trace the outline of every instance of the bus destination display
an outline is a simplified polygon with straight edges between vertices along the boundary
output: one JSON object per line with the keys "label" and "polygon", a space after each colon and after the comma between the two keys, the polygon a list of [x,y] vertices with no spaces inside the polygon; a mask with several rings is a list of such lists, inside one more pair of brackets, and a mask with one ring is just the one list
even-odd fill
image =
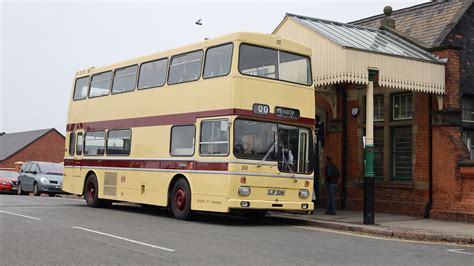
{"label": "bus destination display", "polygon": [[276,116],[288,118],[295,119],[299,119],[300,117],[300,111],[296,109],[293,109],[281,107],[275,107],[275,112],[274,112]]}

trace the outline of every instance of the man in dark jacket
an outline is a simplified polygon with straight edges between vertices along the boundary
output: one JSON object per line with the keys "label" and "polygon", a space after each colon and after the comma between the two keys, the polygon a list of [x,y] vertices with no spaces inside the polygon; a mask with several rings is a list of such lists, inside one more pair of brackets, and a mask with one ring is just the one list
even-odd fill
{"label": "man in dark jacket", "polygon": [[340,175],[339,171],[335,164],[332,162],[332,158],[330,156],[326,156],[325,173],[325,183],[328,193],[328,204],[327,211],[324,213],[331,215],[336,215],[335,198],[336,190],[337,186],[337,182]]}

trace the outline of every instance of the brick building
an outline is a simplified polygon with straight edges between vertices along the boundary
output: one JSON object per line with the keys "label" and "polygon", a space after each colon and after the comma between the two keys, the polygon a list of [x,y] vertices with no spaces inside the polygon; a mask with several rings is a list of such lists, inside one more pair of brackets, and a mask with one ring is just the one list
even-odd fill
{"label": "brick building", "polygon": [[[469,221],[474,221],[474,165],[469,152],[474,150],[474,141],[471,149],[470,130],[474,130],[474,109],[473,62],[474,42],[474,9],[471,1],[431,2],[377,16],[347,24],[325,21],[307,17],[288,14],[275,30],[274,34],[301,42],[313,48],[313,71],[316,78],[316,101],[318,122],[322,122],[324,133],[324,143],[320,147],[320,187],[322,204],[325,204],[323,157],[329,154],[342,173],[339,187],[338,204],[340,208],[361,210],[363,205],[364,155],[363,138],[366,134],[366,87],[368,76],[356,72],[355,62],[367,61],[369,66],[378,64],[379,74],[373,93],[374,147],[374,172],[376,179],[376,212],[384,212]],[[444,65],[442,92],[420,79],[426,66],[411,66],[414,60],[424,61],[407,51],[397,55],[396,48],[384,36],[394,36],[406,43],[437,56]],[[325,53],[331,54],[331,49],[324,50],[324,46],[315,35],[321,35],[323,39],[338,43],[346,53],[366,43],[368,53],[361,57],[345,58],[344,67],[322,76],[318,72],[325,71],[338,64],[339,58],[335,56],[325,59]],[[377,61],[377,57],[390,55],[410,59],[393,71],[399,74],[388,77],[390,68]],[[366,30],[370,33],[369,27],[381,34],[375,38],[364,32],[365,37],[350,39],[351,44],[341,45],[340,38],[347,34]],[[323,70],[315,65],[327,59]],[[336,25],[341,32],[334,32]],[[318,82],[318,75],[325,83]],[[388,48],[384,52],[379,48]]]}
{"label": "brick building", "polygon": [[17,162],[24,162],[33,160],[37,161],[58,162],[62,162],[64,157],[65,137],[55,129],[51,128],[52,129],[45,129],[32,131],[12,133],[0,133],[0,169],[8,169],[12,170],[19,167],[14,164]]}
{"label": "brick building", "polygon": [[[432,213],[433,217],[474,221],[474,160],[474,106],[474,7],[471,0],[463,1],[435,1],[395,11],[391,16],[395,22],[395,30],[412,42],[426,50],[449,60],[446,69],[446,93],[441,101],[433,108],[433,169],[433,196]],[[383,19],[384,14],[352,22],[353,24],[370,27],[378,27]],[[411,199],[421,204],[423,195]],[[425,167],[425,162],[417,162],[420,169]],[[418,214],[420,210],[414,209],[412,214]]]}

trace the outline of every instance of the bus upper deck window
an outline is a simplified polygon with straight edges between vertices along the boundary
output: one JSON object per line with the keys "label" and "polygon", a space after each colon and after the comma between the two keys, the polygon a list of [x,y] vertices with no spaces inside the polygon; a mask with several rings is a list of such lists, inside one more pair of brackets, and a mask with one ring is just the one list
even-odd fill
{"label": "bus upper deck window", "polygon": [[78,78],[75,83],[75,86],[73,100],[78,100],[85,99],[87,96],[88,91],[89,83],[90,78],[88,76],[86,77]]}
{"label": "bus upper deck window", "polygon": [[92,78],[90,86],[89,95],[90,98],[95,97],[97,97],[109,94],[112,76],[112,71],[108,71],[108,72],[101,73],[93,75]]}
{"label": "bus upper deck window", "polygon": [[233,44],[227,44],[207,49],[204,70],[203,78],[210,78],[214,77],[225,76],[229,74],[231,65],[232,53],[233,48]]}

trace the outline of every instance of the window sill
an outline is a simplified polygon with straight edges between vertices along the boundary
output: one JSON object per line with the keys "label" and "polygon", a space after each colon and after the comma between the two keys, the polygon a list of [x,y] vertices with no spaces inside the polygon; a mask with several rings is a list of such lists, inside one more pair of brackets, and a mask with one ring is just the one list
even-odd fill
{"label": "window sill", "polygon": [[462,179],[474,179],[474,160],[463,160],[458,163],[459,169],[460,174]]}

